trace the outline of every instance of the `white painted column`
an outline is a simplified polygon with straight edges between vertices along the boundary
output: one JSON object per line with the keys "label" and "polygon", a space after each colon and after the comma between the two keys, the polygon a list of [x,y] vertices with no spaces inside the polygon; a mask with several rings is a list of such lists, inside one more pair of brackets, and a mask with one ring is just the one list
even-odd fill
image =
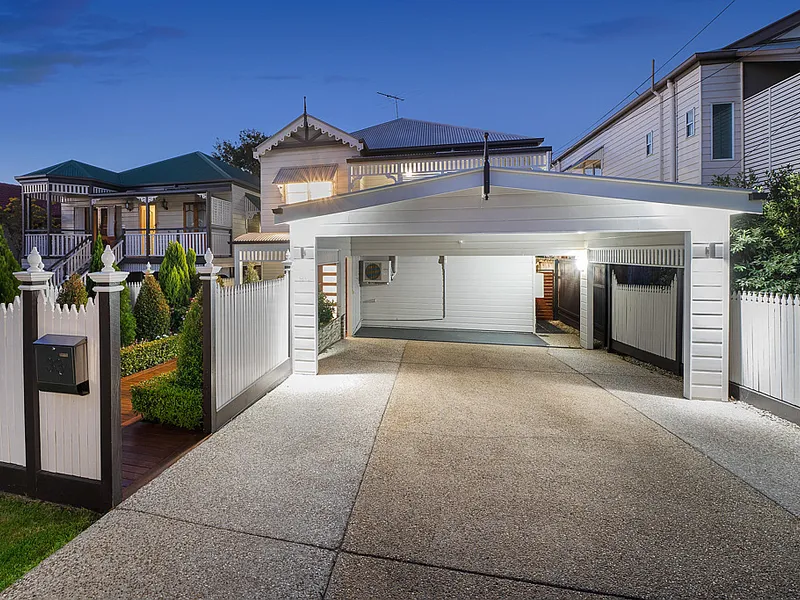
{"label": "white painted column", "polygon": [[593,269],[591,269],[586,260],[579,257],[578,262],[583,263],[584,267],[580,272],[580,338],[581,346],[586,349],[594,349],[593,326]]}
{"label": "white painted column", "polygon": [[301,374],[316,374],[318,370],[317,351],[318,330],[317,325],[317,308],[318,292],[316,254],[316,239],[313,233],[305,229],[301,222],[290,226],[290,250],[292,262],[291,279],[292,296],[290,309],[292,313],[292,350],[293,372]]}
{"label": "white painted column", "polygon": [[729,346],[729,273],[728,216],[724,215],[710,223],[704,223],[693,229],[690,241],[691,252],[687,252],[686,263],[687,281],[685,287],[689,296],[690,309],[686,315],[690,319],[688,353],[684,356],[686,377],[684,394],[693,399],[727,400],[728,396]]}

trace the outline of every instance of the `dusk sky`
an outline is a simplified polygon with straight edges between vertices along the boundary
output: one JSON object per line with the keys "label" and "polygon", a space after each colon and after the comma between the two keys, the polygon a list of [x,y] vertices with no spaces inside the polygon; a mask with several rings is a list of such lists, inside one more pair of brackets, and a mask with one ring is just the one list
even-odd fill
{"label": "dusk sky", "polygon": [[178,0],[0,0],[0,181],[13,182],[14,176],[72,158],[117,171],[196,150],[211,152],[216,138],[234,138],[241,128],[255,128],[271,134],[302,113],[302,97],[307,94],[310,113],[348,132],[394,118],[394,104],[376,94],[376,90],[404,96],[400,116],[544,137],[556,150],[578,135],[649,76],[651,58],[655,58],[662,75],[693,52],[721,47],[797,9],[797,0],[737,0],[715,23],[667,66],[663,63],[731,0],[612,0],[604,2],[446,1],[299,2]]}

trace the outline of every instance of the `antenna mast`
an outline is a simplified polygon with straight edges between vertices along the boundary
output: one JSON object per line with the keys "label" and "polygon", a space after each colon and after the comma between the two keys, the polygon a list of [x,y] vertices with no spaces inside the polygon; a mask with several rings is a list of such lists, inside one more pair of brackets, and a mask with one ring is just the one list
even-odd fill
{"label": "antenna mast", "polygon": [[403,98],[398,96],[380,92],[376,92],[376,93],[389,99],[394,100],[396,116],[396,118],[399,118],[399,102],[406,100]]}

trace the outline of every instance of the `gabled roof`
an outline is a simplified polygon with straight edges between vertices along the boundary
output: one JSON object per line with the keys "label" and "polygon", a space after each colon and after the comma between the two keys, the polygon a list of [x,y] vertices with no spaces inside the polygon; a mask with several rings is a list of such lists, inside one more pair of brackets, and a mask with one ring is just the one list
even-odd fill
{"label": "gabled roof", "polygon": [[[352,132],[352,136],[363,141],[369,151],[393,149],[444,146],[454,146],[484,143],[484,130],[406,118],[397,119]],[[527,136],[489,131],[489,142],[513,142],[520,141],[535,142],[538,146],[544,138],[531,138]]]}
{"label": "gabled roof", "polygon": [[21,179],[49,176],[92,180],[119,188],[227,181],[232,181],[258,191],[260,185],[259,178],[201,152],[194,152],[188,154],[145,165],[118,173],[74,160],[70,160],[17,177]]}
{"label": "gabled roof", "polygon": [[118,173],[75,160],[68,160],[57,164],[28,173],[17,178],[20,179],[47,176],[55,176],[72,178],[87,179],[114,185],[119,185],[119,175]]}
{"label": "gabled roof", "polygon": [[[800,10],[791,14],[768,25],[763,28],[740,39],[725,47],[725,49],[738,49],[761,45],[774,39],[776,42],[785,41],[788,39],[800,39],[800,29],[796,33],[791,30],[797,29],[800,25]],[[788,37],[785,34],[792,32]]]}
{"label": "gabled roof", "polygon": [[[749,190],[688,184],[538,171],[528,171],[513,169],[491,168],[491,188],[506,188],[520,192],[544,192],[633,201],[649,203],[705,207],[738,212],[761,213],[761,203],[754,200],[753,192]],[[273,210],[276,224],[288,223],[309,218],[318,217],[439,195],[472,191],[480,198],[483,184],[483,169],[470,170],[354,192],[317,200],[285,205]]]}
{"label": "gabled roof", "polygon": [[234,181],[255,189],[259,189],[259,178],[237,168],[231,166],[202,152],[194,152],[124,171],[119,174],[120,184],[125,187],[135,187],[151,185],[164,185],[190,183],[200,183],[222,181]]}
{"label": "gabled roof", "polygon": [[306,129],[306,124],[308,124],[308,129],[330,136],[336,140],[348,145],[359,151],[363,149],[363,144],[359,140],[350,134],[327,123],[309,114],[302,114],[286,126],[281,130],[257,146],[253,153],[255,158],[271,150],[281,142],[289,138],[302,129]]}

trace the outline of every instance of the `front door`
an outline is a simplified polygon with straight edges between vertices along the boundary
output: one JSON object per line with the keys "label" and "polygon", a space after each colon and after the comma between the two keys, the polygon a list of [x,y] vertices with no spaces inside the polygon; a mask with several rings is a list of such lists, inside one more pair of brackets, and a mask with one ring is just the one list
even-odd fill
{"label": "front door", "polygon": [[[139,223],[141,247],[141,255],[149,254],[152,253],[153,239],[152,232],[157,228],[156,217],[156,206],[153,204],[140,204],[139,209]],[[148,227],[151,233],[149,245],[150,249],[149,252],[145,249],[148,247],[146,233]],[[149,228],[148,225],[148,210],[149,212]]]}

